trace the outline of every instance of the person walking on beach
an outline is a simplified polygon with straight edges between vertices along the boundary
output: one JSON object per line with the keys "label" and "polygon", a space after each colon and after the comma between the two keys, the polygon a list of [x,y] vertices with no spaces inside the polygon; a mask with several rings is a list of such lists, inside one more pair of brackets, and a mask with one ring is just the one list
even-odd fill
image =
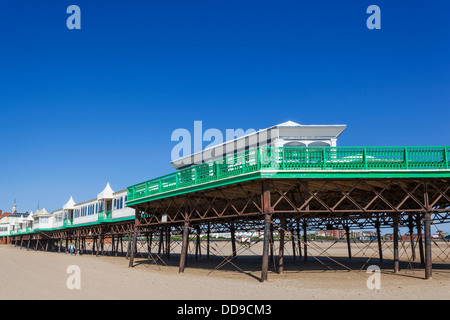
{"label": "person walking on beach", "polygon": [[72,256],[75,250],[75,247],[73,243],[70,243],[69,247],[69,251]]}

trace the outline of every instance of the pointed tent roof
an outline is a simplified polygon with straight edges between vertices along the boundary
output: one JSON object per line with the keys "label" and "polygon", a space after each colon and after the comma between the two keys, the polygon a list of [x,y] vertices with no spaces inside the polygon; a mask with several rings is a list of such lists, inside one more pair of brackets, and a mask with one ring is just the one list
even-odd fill
{"label": "pointed tent roof", "polygon": [[102,192],[98,194],[97,198],[98,200],[107,199],[112,199],[113,197],[114,192],[110,186],[109,181],[106,186]]}
{"label": "pointed tent roof", "polygon": [[75,208],[76,203],[74,201],[72,195],[69,200],[63,207],[64,210],[71,210]]}
{"label": "pointed tent roof", "polygon": [[29,215],[26,219],[28,221],[33,221],[33,212],[31,211]]}

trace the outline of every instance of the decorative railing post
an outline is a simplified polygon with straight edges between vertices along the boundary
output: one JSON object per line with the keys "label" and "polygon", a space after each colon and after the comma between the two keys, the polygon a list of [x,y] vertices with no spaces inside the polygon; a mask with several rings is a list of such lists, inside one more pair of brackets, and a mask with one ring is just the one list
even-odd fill
{"label": "decorative railing post", "polygon": [[367,156],[366,149],[364,146],[363,151],[363,155],[364,169],[366,170],[368,169]]}
{"label": "decorative railing post", "polygon": [[257,151],[256,154],[256,163],[257,171],[261,170],[261,154],[260,156],[261,149],[259,146],[256,151]]}
{"label": "decorative railing post", "polygon": [[443,156],[444,154],[443,160],[444,158],[444,163],[445,169],[449,169],[448,162],[448,148],[446,147],[444,147],[444,152]]}
{"label": "decorative railing post", "polygon": [[404,158],[406,169],[409,169],[409,160],[408,149],[406,146],[404,149]]}

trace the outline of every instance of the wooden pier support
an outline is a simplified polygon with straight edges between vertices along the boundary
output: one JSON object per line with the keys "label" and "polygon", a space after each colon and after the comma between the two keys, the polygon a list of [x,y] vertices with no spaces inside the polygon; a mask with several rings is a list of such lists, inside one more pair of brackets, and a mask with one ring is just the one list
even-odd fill
{"label": "wooden pier support", "polygon": [[418,216],[416,220],[416,225],[418,237],[419,252],[420,258],[420,265],[423,266],[425,265],[425,260],[423,246],[423,242],[421,220],[419,216]]}
{"label": "wooden pier support", "polygon": [[264,214],[264,233],[263,248],[262,263],[261,278],[261,282],[267,281],[268,275],[269,257],[269,253],[271,226],[271,214],[270,191],[270,186],[268,181],[264,180],[262,183],[262,206]]}
{"label": "wooden pier support", "polygon": [[208,222],[207,229],[207,259],[211,258],[210,257],[210,233],[211,229],[210,226],[210,222]]}
{"label": "wooden pier support", "polygon": [[235,231],[235,227],[234,223],[231,223],[230,230],[231,235],[232,253],[233,258],[237,257],[236,256],[236,246]]}
{"label": "wooden pier support", "polygon": [[306,219],[304,219],[303,228],[303,234],[304,250],[303,249],[304,255],[303,253],[304,258],[304,262],[306,263],[308,259],[307,254],[307,224]]}
{"label": "wooden pier support", "polygon": [[130,250],[129,263],[129,267],[133,267],[134,265],[134,257],[136,253],[136,249],[137,233],[137,227],[135,226],[134,228],[133,239],[129,241],[130,243]]}
{"label": "wooden pier support", "polygon": [[279,230],[279,238],[280,236],[279,242],[280,240],[279,249],[278,270],[278,273],[283,273],[284,265],[284,249],[285,235],[286,223],[286,219],[282,219],[281,222],[281,227]]}
{"label": "wooden pier support", "polygon": [[346,235],[347,247],[348,255],[348,259],[351,260],[352,256],[351,250],[350,235],[350,229],[348,225],[346,226],[345,227]]}
{"label": "wooden pier support", "polygon": [[414,261],[416,260],[415,241],[414,240],[414,230],[413,217],[410,215],[408,218],[408,225],[410,236],[411,254],[411,260]]}
{"label": "wooden pier support", "polygon": [[169,261],[170,259],[170,255],[171,247],[170,249],[171,243],[171,229],[172,228],[168,227],[166,229],[166,257]]}
{"label": "wooden pier support", "polygon": [[431,221],[430,214],[431,213],[427,212],[424,217],[424,225],[425,247],[425,279],[431,279],[432,277],[432,264],[431,233]]}
{"label": "wooden pier support", "polygon": [[179,269],[179,273],[183,273],[185,268],[186,263],[188,239],[189,235],[189,222],[186,220],[184,223],[183,231],[182,244],[181,252],[180,256]]}
{"label": "wooden pier support", "polygon": [[392,217],[393,219],[393,241],[394,251],[393,249],[394,257],[394,273],[397,273],[399,270],[399,246],[398,248],[399,240],[399,226],[398,224],[399,218],[396,214]]}
{"label": "wooden pier support", "polygon": [[383,263],[383,256],[382,245],[381,236],[380,223],[377,217],[377,220],[375,224],[376,228],[377,238],[378,245],[379,259],[380,264]]}

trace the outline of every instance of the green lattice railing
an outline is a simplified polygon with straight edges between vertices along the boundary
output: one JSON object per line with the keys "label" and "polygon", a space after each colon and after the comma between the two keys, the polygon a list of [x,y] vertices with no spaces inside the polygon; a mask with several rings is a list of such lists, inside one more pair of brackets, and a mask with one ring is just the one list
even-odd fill
{"label": "green lattice railing", "polygon": [[261,147],[249,150],[229,156],[218,161],[214,161],[201,164],[158,178],[134,185],[127,188],[127,198],[128,202],[166,192],[243,175],[254,172],[276,171],[283,172],[320,172],[324,173],[350,171],[368,172],[379,171],[405,171],[410,172],[428,170],[444,170],[449,169],[450,147],[435,147],[430,147],[281,147],[277,148],[267,147]]}

